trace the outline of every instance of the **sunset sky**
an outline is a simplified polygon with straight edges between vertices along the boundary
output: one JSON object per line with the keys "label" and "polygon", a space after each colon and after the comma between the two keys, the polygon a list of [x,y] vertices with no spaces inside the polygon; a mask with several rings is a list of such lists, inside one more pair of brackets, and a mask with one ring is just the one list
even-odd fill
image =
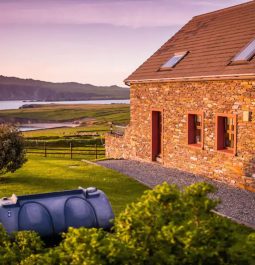
{"label": "sunset sky", "polygon": [[72,81],[102,85],[123,85],[123,80],[178,30],[183,25],[195,15],[249,1],[239,0],[102,0],[0,0],[0,75],[13,76],[59,82]]}

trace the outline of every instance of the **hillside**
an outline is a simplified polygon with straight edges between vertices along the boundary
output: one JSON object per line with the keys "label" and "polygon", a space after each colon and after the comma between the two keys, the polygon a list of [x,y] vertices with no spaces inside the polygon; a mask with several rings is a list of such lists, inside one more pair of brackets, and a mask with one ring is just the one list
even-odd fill
{"label": "hillside", "polygon": [[14,77],[6,77],[0,75],[0,100],[29,100],[52,101],[77,100],[85,100],[108,99],[129,99],[129,88],[121,87],[115,85],[113,86],[96,86],[89,84],[82,84],[73,82],[63,83],[58,83],[48,82],[30,79],[22,79]]}

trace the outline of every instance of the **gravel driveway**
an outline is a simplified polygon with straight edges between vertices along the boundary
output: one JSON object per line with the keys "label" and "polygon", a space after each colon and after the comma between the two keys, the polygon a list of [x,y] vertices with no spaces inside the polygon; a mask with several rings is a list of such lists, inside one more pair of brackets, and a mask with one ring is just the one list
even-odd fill
{"label": "gravel driveway", "polygon": [[96,162],[100,165],[118,171],[135,179],[150,187],[152,187],[165,181],[171,184],[175,184],[181,187],[189,185],[198,182],[206,182],[212,184],[218,189],[212,196],[214,198],[220,198],[221,202],[217,207],[218,212],[231,218],[239,222],[255,228],[255,193],[235,188],[219,182],[193,175],[193,174],[170,168],[163,167],[157,164],[127,160],[107,160]]}

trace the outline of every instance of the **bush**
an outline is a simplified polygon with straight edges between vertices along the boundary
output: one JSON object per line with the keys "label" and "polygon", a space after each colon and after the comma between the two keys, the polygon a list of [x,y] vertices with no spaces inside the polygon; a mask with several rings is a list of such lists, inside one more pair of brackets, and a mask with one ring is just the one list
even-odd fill
{"label": "bush", "polygon": [[0,264],[6,264],[10,265],[14,264],[18,264],[23,260],[35,253],[42,252],[43,248],[43,243],[39,236],[34,232],[28,231],[24,231],[18,232],[14,234],[11,236],[6,233],[5,229],[1,226],[0,227]]}
{"label": "bush", "polygon": [[8,172],[13,172],[21,167],[26,161],[24,140],[17,128],[11,125],[4,124],[0,124],[0,175],[4,174]]}
{"label": "bush", "polygon": [[[131,264],[146,265],[154,264],[185,265],[250,265],[255,264],[255,233],[250,233],[251,230],[236,224],[211,212],[217,203],[206,196],[213,190],[211,186],[202,183],[193,185],[181,191],[176,187],[165,183],[152,190],[146,191],[139,201],[130,205],[116,218],[114,227],[111,233],[98,229],[90,229],[82,228],[78,229],[70,228],[68,232],[63,235],[63,240],[59,246],[49,249],[42,249],[40,241],[30,241],[34,247],[30,250],[20,250],[21,243],[17,245],[17,236],[14,245],[14,260],[21,260],[22,265],[50,264],[55,265],[59,264],[74,265],[84,264],[89,265],[110,264],[117,265],[127,265]],[[2,235],[3,240],[9,242],[8,235]],[[22,256],[18,259],[16,253]],[[12,262],[13,257],[9,257]]]}

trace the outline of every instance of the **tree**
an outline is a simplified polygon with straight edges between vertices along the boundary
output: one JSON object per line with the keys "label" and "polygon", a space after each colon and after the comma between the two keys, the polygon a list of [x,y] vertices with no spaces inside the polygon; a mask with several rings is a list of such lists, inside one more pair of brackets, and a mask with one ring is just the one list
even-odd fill
{"label": "tree", "polygon": [[17,129],[15,126],[7,124],[0,124],[0,176],[8,172],[13,172],[20,168],[26,161],[25,148],[24,140],[21,134]]}

